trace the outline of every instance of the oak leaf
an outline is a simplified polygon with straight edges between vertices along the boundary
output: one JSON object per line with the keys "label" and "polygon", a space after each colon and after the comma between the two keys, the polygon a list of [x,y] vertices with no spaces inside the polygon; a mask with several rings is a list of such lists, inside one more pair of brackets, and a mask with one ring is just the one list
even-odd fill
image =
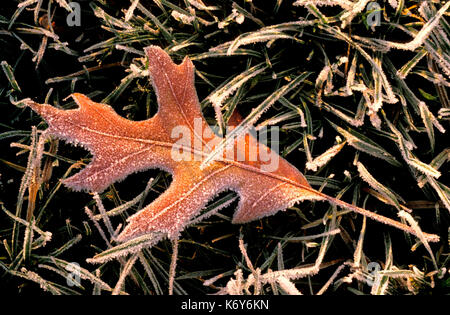
{"label": "oak leaf", "polygon": [[[421,233],[399,222],[368,211],[326,195],[313,189],[298,169],[249,134],[237,137],[232,145],[218,158],[205,167],[201,167],[202,159],[209,155],[221,140],[211,129],[203,117],[194,85],[194,66],[187,56],[180,65],[176,65],[165,51],[153,45],[145,49],[149,64],[149,70],[159,106],[157,114],[146,121],[130,121],[120,116],[108,105],[94,102],[84,95],[76,93],[71,95],[78,105],[78,109],[62,110],[47,104],[39,104],[29,100],[25,103],[48,122],[47,134],[81,145],[92,153],[92,161],[86,168],[62,182],[71,189],[100,192],[113,183],[123,179],[132,173],[153,168],[161,169],[172,174],[173,181],[167,190],[151,203],[128,219],[129,223],[117,238],[119,242],[152,232],[164,232],[171,238],[176,238],[190,220],[204,208],[206,204],[222,191],[233,190],[239,195],[239,202],[233,218],[233,223],[244,223],[273,214],[288,207],[301,200],[325,200],[417,235]],[[428,240],[437,241],[437,236],[423,233]],[[180,132],[187,130],[189,137],[180,140]],[[272,170],[266,166],[274,161],[277,167]],[[239,119],[234,115],[234,125],[239,124]],[[256,159],[250,157],[250,152],[256,152]]]}

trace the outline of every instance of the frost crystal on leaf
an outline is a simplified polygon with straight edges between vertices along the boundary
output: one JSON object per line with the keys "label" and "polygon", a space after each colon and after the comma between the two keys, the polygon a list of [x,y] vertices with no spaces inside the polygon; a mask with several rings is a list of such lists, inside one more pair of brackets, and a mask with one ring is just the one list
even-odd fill
{"label": "frost crystal on leaf", "polygon": [[[116,239],[121,242],[131,240],[154,244],[162,233],[175,240],[190,221],[199,214],[209,201],[222,191],[231,190],[237,192],[240,200],[232,223],[244,223],[273,214],[288,207],[301,200],[325,200],[413,234],[417,231],[397,221],[389,219],[313,190],[299,170],[247,133],[237,135],[231,145],[232,155],[226,150],[205,167],[201,167],[202,161],[214,151],[214,145],[222,141],[212,132],[202,114],[194,85],[194,66],[187,56],[180,65],[176,65],[165,51],[153,45],[145,49],[149,64],[149,71],[160,108],[154,117],[143,121],[130,121],[120,116],[108,105],[94,102],[84,95],[76,93],[72,95],[79,108],[71,110],[61,110],[46,104],[40,104],[27,100],[26,104],[45,119],[49,127],[45,133],[75,144],[80,144],[93,154],[92,162],[82,171],[63,181],[65,185],[73,189],[99,193],[115,182],[124,179],[130,174],[152,168],[162,169],[172,174],[173,181],[168,189],[155,200],[128,219],[129,223]],[[187,145],[172,137],[172,130],[181,126],[190,131],[191,140]],[[269,101],[268,105],[306,77],[302,75],[278,91]],[[278,167],[270,171],[264,170],[264,165],[272,163],[259,156],[263,150],[266,156],[277,157]],[[173,160],[172,153],[174,148],[181,149],[189,155],[191,159]],[[249,159],[247,148],[256,149],[258,160]],[[438,241],[438,236],[424,233],[420,235],[431,241]],[[107,258],[119,255],[116,247]],[[256,120],[262,110],[247,119]],[[247,152],[242,152],[242,140]],[[267,109],[267,104],[263,103],[261,109]],[[126,251],[126,242],[121,249]],[[105,210],[102,218],[107,218]],[[116,234],[110,226],[111,234]],[[237,119],[232,117],[231,122]]]}

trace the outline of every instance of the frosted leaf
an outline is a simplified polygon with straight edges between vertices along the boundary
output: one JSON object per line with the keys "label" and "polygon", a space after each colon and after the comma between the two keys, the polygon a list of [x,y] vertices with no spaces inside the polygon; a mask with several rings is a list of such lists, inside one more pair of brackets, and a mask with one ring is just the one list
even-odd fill
{"label": "frosted leaf", "polygon": [[216,6],[207,6],[200,0],[188,0],[189,3],[196,8],[200,10],[210,11],[215,10],[219,10],[220,8]]}
{"label": "frosted leaf", "polygon": [[398,5],[398,4],[397,0],[388,0],[388,1],[392,8],[397,9]]}
{"label": "frosted leaf", "polygon": [[195,16],[191,15],[191,16],[181,13],[177,11],[173,10],[171,13],[172,17],[178,21],[182,23],[187,25],[191,25],[195,20]]}
{"label": "frosted leaf", "polygon": [[210,95],[206,98],[214,105],[214,107],[220,108],[226,99],[240,87],[250,79],[254,77],[264,71],[268,67],[264,64],[259,64],[247,70],[233,78],[233,79],[222,87],[216,90]]}
{"label": "frosted leaf", "polygon": [[123,268],[123,270],[122,270],[118,281],[113,291],[112,290],[112,295],[117,295],[121,292],[126,278],[129,274],[134,265],[135,262],[138,257],[137,253],[136,255],[135,253],[128,261]]}
{"label": "frosted leaf", "polygon": [[366,6],[372,0],[361,0],[356,3],[352,3],[351,9],[347,11],[339,18],[342,22],[341,28],[345,28],[353,19],[356,15],[363,11]]}
{"label": "frosted leaf", "polygon": [[300,291],[295,287],[294,283],[293,283],[285,277],[283,276],[279,276],[281,277],[278,277],[277,281],[280,286],[287,294],[292,295],[302,295]]}
{"label": "frosted leaf", "polygon": [[431,122],[441,133],[445,133],[446,131],[436,118],[429,110],[427,105],[423,102],[419,102],[419,106],[420,112],[422,117],[427,116],[427,118],[429,118]]}
{"label": "frosted leaf", "polygon": [[51,293],[54,295],[62,295],[63,293],[58,287],[51,282],[48,281],[42,278],[41,276],[34,272],[30,271],[25,268],[21,268],[21,272],[16,274],[19,276],[34,282],[38,284],[43,291],[46,291]]}
{"label": "frosted leaf", "polygon": [[139,0],[134,0],[127,11],[126,10],[125,18],[125,22],[128,22],[132,17],[137,6],[139,2]]}
{"label": "frosted leaf", "polygon": [[[443,6],[441,7],[437,14],[432,17],[414,37],[413,40],[407,43],[401,43],[387,42],[391,48],[413,51],[423,44],[424,42],[433,30],[438,24],[441,18],[450,6],[450,2],[448,2]],[[424,1],[423,4],[427,4]]]}
{"label": "frosted leaf", "polygon": [[436,269],[439,269],[436,262],[435,257],[427,240],[423,235],[423,234],[418,224],[414,218],[407,212],[403,210],[402,210],[398,213],[399,217],[404,218],[411,226],[415,231],[416,229],[416,234],[420,239],[430,255],[431,258]]}
{"label": "frosted leaf", "polygon": [[133,239],[108,249],[92,258],[86,260],[88,263],[101,264],[126,255],[140,252],[142,249],[150,247],[154,245],[165,238],[167,236],[159,233],[149,233],[149,234],[137,237]]}
{"label": "frosted leaf", "polygon": [[318,6],[339,6],[343,8],[344,9],[348,10],[352,8],[354,4],[353,2],[345,0],[339,0],[335,1],[329,0],[298,0],[293,3],[294,6],[307,6],[312,4]]}
{"label": "frosted leaf", "polygon": [[403,136],[400,131],[396,128],[387,120],[386,120],[390,129],[394,133],[397,138],[396,141],[400,152],[403,158],[410,166],[424,174],[435,178],[439,178],[442,174],[437,169],[432,166],[421,161],[411,152],[412,149],[412,145],[409,141],[405,140]]}
{"label": "frosted leaf", "polygon": [[[51,106],[28,102],[27,105],[44,117],[48,123],[48,134],[79,144],[92,152],[93,160],[85,169],[64,181],[65,185],[76,190],[100,192],[107,188],[111,183],[121,180],[132,173],[156,167],[172,173],[173,181],[167,191],[149,205],[128,219],[129,223],[117,239],[122,241],[153,232],[166,233],[173,239],[219,192],[231,189],[238,193],[240,200],[233,222],[243,223],[272,214],[302,199],[314,198],[314,191],[300,172],[285,160],[279,157],[279,166],[272,172],[261,171],[265,161],[239,161],[234,158],[230,160],[225,155],[202,170],[200,168],[201,158],[208,153],[207,144],[218,137],[213,133],[200,133],[194,128],[197,120],[203,130],[210,128],[203,118],[194,86],[194,69],[190,60],[186,58],[181,65],[175,65],[167,54],[160,48],[153,46],[146,49],[149,60],[149,69],[160,107],[157,114],[149,120],[134,122],[123,118],[116,114],[110,106],[94,102],[79,93],[71,95],[80,107],[72,110],[61,110]],[[185,161],[175,161],[170,154],[177,139],[171,137],[172,130],[178,126],[185,126],[192,136],[192,140],[200,142],[200,150],[192,143],[183,147],[189,152],[192,159]],[[246,143],[259,149],[259,143],[252,137],[246,134]],[[279,188],[267,194],[274,186]],[[240,149],[236,145],[236,152]]]}
{"label": "frosted leaf", "polygon": [[232,13],[223,20],[218,23],[218,27],[219,29],[223,29],[228,25],[234,21],[238,24],[242,24],[244,22],[245,18],[245,16],[237,11],[238,10],[234,8],[232,11]]}
{"label": "frosted leaf", "polygon": [[352,87],[354,84],[354,80],[355,78],[358,55],[356,53],[352,60],[350,68],[347,75],[347,79],[345,89],[347,95],[352,95]]}
{"label": "frosted leaf", "polygon": [[400,205],[395,194],[390,190],[377,181],[368,171],[365,167],[361,162],[357,162],[357,168],[360,175],[363,180],[367,183],[374,189],[380,193],[387,199],[389,203],[393,205],[398,209],[400,209]]}
{"label": "frosted leaf", "polygon": [[[235,191],[240,198],[232,223],[244,223],[270,215],[287,208],[302,200],[325,200],[413,234],[414,230],[399,222],[368,211],[329,196],[313,189],[299,170],[251,135],[234,130],[239,136],[227,143],[226,149],[202,168],[202,164],[222,140],[212,132],[211,128],[203,117],[194,85],[194,66],[187,56],[180,65],[176,65],[165,51],[155,45],[144,49],[148,59],[150,76],[157,98],[159,109],[155,116],[145,121],[130,121],[120,116],[108,105],[94,102],[84,95],[76,93],[71,95],[79,107],[71,110],[61,110],[49,105],[26,101],[27,105],[44,118],[48,124],[47,134],[82,146],[91,152],[93,157],[91,163],[77,174],[64,180],[64,184],[73,189],[100,193],[113,183],[124,179],[130,174],[152,168],[165,170],[172,175],[173,181],[167,190],[140,211],[128,218],[128,224],[116,239],[120,242],[131,241],[110,249],[93,258],[91,262],[102,262],[129,253],[137,252],[144,247],[151,246],[166,236],[175,240],[181,231],[204,209],[208,202],[220,193],[227,190]],[[306,79],[310,73],[305,72],[275,92],[238,125],[244,130],[275,102]],[[180,127],[187,132],[187,139],[173,138],[173,131]],[[267,164],[263,154],[277,161],[276,167],[270,170],[264,168]],[[187,159],[175,160],[172,154],[174,150],[183,150]],[[258,153],[256,160],[249,159],[248,147]],[[424,234],[429,240],[436,241],[438,236]],[[109,220],[105,209],[101,209],[105,222]],[[116,234],[109,225],[110,234]],[[103,233],[106,243],[111,243]],[[86,213],[92,216],[88,208]]]}
{"label": "frosted leaf", "polygon": [[227,55],[231,55],[241,46],[252,44],[260,42],[268,42],[273,41],[279,39],[289,39],[296,40],[295,37],[276,30],[268,29],[262,29],[252,33],[245,33],[237,37],[231,44],[227,51]]}
{"label": "frosted leaf", "polygon": [[447,187],[440,183],[430,176],[427,176],[427,181],[433,188],[436,192],[440,198],[443,204],[447,209],[450,213],[450,195],[448,187]]}
{"label": "frosted leaf", "polygon": [[320,25],[319,27],[323,29],[329,33],[345,41],[356,49],[371,65],[374,73],[377,73],[381,81],[383,87],[386,93],[386,97],[385,101],[392,104],[398,101],[393,92],[392,87],[387,78],[382,68],[360,45],[356,43],[348,36],[342,32],[338,29],[331,27],[327,25]]}
{"label": "frosted leaf", "polygon": [[340,152],[344,145],[345,145],[345,141],[341,143],[336,145],[332,147],[319,156],[317,157],[313,160],[306,163],[306,168],[310,170],[315,171],[319,168],[326,164],[330,160],[339,152]]}
{"label": "frosted leaf", "polygon": [[381,130],[381,120],[377,114],[375,113],[371,113],[373,114],[369,114],[369,116],[371,123],[376,129]]}
{"label": "frosted leaf", "polygon": [[26,7],[32,4],[37,2],[39,0],[28,0],[24,1],[18,4],[17,7],[19,8],[23,7]]}

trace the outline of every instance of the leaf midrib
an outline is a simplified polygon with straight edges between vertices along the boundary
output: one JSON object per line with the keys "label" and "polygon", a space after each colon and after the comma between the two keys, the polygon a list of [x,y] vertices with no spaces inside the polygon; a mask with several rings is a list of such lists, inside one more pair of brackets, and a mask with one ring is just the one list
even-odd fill
{"label": "leaf midrib", "polygon": [[[208,153],[198,150],[186,146],[168,142],[139,138],[135,138],[124,136],[116,135],[100,131],[83,126],[76,125],[71,122],[67,122],[85,131],[107,137],[122,140],[136,142],[168,148],[173,149],[174,147],[177,149],[183,149],[184,152],[189,152],[195,154],[199,156],[204,157],[208,156]],[[296,182],[288,178],[271,173],[264,172],[257,168],[250,165],[244,164],[237,161],[228,159],[222,157],[214,161],[215,162],[227,164],[231,164],[236,167],[261,175],[273,178],[283,182],[285,182],[297,187],[308,191],[317,194],[322,195],[319,192],[305,185]],[[283,159],[281,156],[278,158]]]}

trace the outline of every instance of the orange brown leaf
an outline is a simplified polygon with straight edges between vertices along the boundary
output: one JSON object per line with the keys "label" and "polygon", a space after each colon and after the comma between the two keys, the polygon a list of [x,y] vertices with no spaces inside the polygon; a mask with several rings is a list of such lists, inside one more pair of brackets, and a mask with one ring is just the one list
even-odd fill
{"label": "orange brown leaf", "polygon": [[[110,106],[94,102],[84,95],[76,93],[72,95],[79,108],[71,110],[61,110],[49,105],[26,101],[28,105],[48,122],[47,133],[75,144],[80,144],[93,154],[92,162],[84,169],[63,182],[72,189],[100,192],[115,182],[123,179],[132,173],[154,168],[162,169],[172,174],[173,181],[167,190],[151,203],[128,219],[129,223],[117,239],[123,241],[151,232],[163,232],[175,239],[190,220],[201,211],[209,201],[222,191],[233,190],[239,195],[239,204],[233,218],[233,223],[243,223],[273,214],[288,207],[301,200],[325,200],[412,233],[417,233],[408,226],[328,196],[313,189],[299,170],[248,133],[235,139],[233,146],[224,151],[222,156],[204,167],[200,167],[203,158],[207,156],[221,140],[211,129],[203,117],[194,85],[194,66],[187,56],[179,66],[174,63],[166,52],[158,47],[150,46],[145,49],[149,63],[149,70],[159,106],[157,114],[146,121],[130,121],[118,115]],[[426,234],[427,239],[436,241],[438,236]],[[266,167],[274,161],[277,167],[273,169]],[[250,150],[256,153],[256,160],[250,157]],[[184,131],[189,137],[180,138]],[[260,158],[264,151],[266,159]],[[232,117],[236,124],[239,119]]]}

